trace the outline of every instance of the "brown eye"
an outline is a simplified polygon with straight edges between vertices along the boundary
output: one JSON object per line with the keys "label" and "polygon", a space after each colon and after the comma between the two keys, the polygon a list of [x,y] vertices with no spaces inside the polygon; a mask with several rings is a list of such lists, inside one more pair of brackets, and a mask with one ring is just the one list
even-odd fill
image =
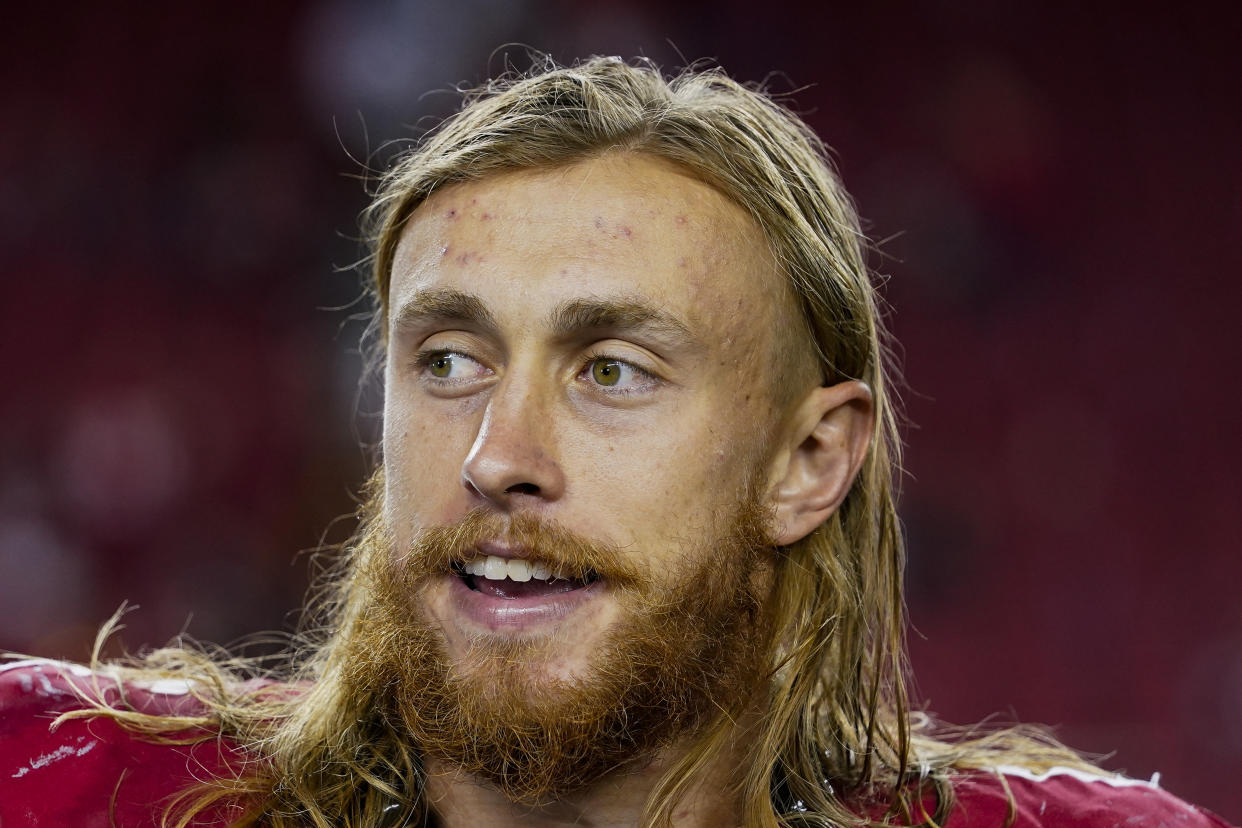
{"label": "brown eye", "polygon": [[622,372],[622,364],[618,361],[600,358],[593,361],[591,365],[592,378],[601,386],[614,386],[619,382]]}
{"label": "brown eye", "polygon": [[428,364],[431,374],[438,378],[448,378],[452,372],[453,364],[453,359],[451,355],[447,354],[442,354],[430,360]]}

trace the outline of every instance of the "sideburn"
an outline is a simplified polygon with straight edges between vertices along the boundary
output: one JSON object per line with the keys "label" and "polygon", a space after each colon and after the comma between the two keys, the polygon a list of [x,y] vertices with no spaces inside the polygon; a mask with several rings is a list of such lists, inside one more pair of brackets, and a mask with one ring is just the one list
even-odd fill
{"label": "sideburn", "polygon": [[569,680],[550,677],[537,669],[544,659],[540,641],[479,640],[468,671],[458,670],[447,654],[440,629],[426,619],[415,600],[431,572],[469,548],[471,528],[464,525],[424,534],[407,555],[395,559],[388,548],[361,549],[360,563],[372,604],[361,614],[347,647],[351,652],[343,678],[354,690],[377,700],[373,715],[399,725],[420,756],[439,759],[491,784],[516,803],[539,806],[592,786],[606,775],[643,766],[665,748],[697,734],[722,716],[737,716],[769,678],[772,635],[768,602],[775,553],[765,537],[766,515],[754,500],[745,502],[723,538],[682,555],[680,571],[655,579],[634,563],[636,553],[601,547],[562,529],[526,520],[523,542],[544,558],[616,575],[625,585],[612,589],[622,611],[581,676]]}

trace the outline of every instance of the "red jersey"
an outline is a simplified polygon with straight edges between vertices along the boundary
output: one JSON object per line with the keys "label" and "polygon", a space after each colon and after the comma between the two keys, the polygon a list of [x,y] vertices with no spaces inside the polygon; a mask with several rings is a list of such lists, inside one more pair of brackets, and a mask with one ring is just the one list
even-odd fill
{"label": "red jersey", "polygon": [[[87,707],[76,689],[115,704],[123,690],[129,708],[151,714],[194,714],[199,707],[182,681],[120,684],[116,678],[67,663],[37,660],[0,664],[0,827],[5,828],[158,828],[169,799],[197,783],[237,771],[243,759],[237,747],[216,737],[190,746],[152,743],[103,717],[70,720],[53,729],[53,720],[61,713]],[[1179,828],[1230,828],[1223,820],[1162,790],[1155,784],[1102,773],[1098,775],[1061,768],[1038,775],[1021,768],[1002,767],[993,772],[962,775],[954,779],[955,804],[945,828],[1000,828],[1013,810],[1013,827],[1132,828],[1172,826]],[[223,828],[229,821],[223,812],[197,820],[196,826]]]}
{"label": "red jersey", "polygon": [[4,828],[154,828],[160,825],[169,798],[201,782],[218,777],[241,765],[241,754],[227,741],[211,738],[193,745],[158,744],[142,738],[105,717],[67,720],[53,729],[54,720],[62,713],[89,707],[78,692],[116,704],[123,693],[130,709],[152,714],[192,715],[201,708],[182,681],[120,684],[116,678],[69,663],[37,660],[0,664],[0,825]]}

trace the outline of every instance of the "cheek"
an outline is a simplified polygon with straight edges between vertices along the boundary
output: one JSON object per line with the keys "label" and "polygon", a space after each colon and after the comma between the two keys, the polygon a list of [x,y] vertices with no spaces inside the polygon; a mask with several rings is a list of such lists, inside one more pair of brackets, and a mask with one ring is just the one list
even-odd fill
{"label": "cheek", "polygon": [[593,504],[590,521],[594,530],[605,534],[616,543],[633,545],[653,552],[678,537],[693,537],[716,531],[721,521],[732,516],[749,467],[736,439],[715,425],[709,410],[697,416],[683,409],[669,420],[629,434],[606,439],[593,435],[567,443],[573,450],[571,480],[577,480],[577,493],[584,503]]}
{"label": "cheek", "polygon": [[386,515],[399,543],[408,541],[416,527],[445,524],[459,517],[460,505],[466,490],[460,484],[462,464],[471,444],[472,436],[468,412],[442,411],[424,403],[420,406],[410,404],[399,396],[390,396],[385,403],[382,449],[386,499],[385,506]]}

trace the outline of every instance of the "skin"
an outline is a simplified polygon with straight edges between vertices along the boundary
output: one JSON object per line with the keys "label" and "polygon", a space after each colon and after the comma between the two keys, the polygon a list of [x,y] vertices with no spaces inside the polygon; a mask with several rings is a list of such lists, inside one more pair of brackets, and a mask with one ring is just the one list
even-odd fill
{"label": "skin", "polygon": [[[564,167],[506,173],[440,190],[414,213],[396,250],[389,300],[384,445],[387,519],[402,550],[420,527],[452,523],[479,506],[505,515],[523,511],[556,520],[575,532],[634,551],[655,578],[686,554],[684,540],[719,536],[746,480],[759,466],[763,499],[773,507],[772,536],[783,545],[808,534],[839,505],[865,453],[871,422],[870,393],[860,382],[818,388],[812,369],[791,372],[803,388],[782,406],[772,388],[793,305],[759,228],[747,214],[717,191],[663,160],[615,152]],[[535,810],[514,806],[496,792],[447,768],[430,768],[429,793],[443,825],[634,825],[654,781],[678,753],[676,746],[642,770],[614,778],[570,801]],[[565,620],[521,632],[542,642],[543,659],[522,666],[537,676],[568,678],[584,670],[594,646],[618,615],[617,597],[605,590]],[[450,659],[466,660],[471,643],[496,635],[453,609],[446,577],[418,596],[426,613],[442,630]],[[717,766],[703,776],[711,795],[688,797],[677,824],[736,824],[732,800],[718,794],[730,768]],[[552,313],[575,306],[629,310],[604,319]],[[738,723],[738,754],[744,751],[745,727]]]}

